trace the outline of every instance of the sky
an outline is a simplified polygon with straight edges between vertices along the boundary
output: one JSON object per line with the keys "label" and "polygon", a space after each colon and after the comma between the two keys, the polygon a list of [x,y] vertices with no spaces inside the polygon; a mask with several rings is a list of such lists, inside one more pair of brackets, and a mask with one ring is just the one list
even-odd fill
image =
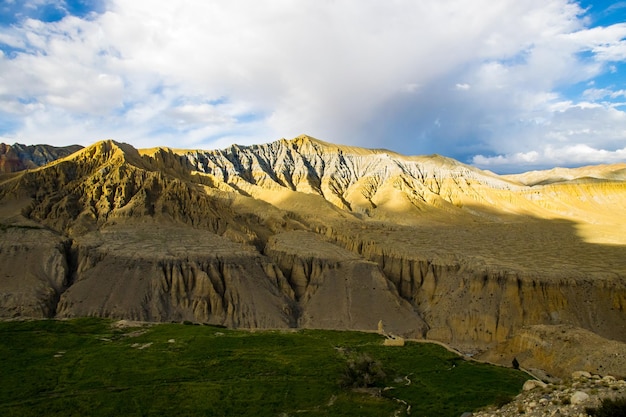
{"label": "sky", "polygon": [[217,149],[233,144],[252,145],[307,134],[329,142],[373,148],[385,148],[408,155],[441,154],[478,167],[502,173],[606,163],[626,162],[626,1],[510,0],[49,0],[0,0],[0,142],[63,146],[73,144],[89,145],[101,139],[112,139],[141,148],[160,146],[189,149]]}

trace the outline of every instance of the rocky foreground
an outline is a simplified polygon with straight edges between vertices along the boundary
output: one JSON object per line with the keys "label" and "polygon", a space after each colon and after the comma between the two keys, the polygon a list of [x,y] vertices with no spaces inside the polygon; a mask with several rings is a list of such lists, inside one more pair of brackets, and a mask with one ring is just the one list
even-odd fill
{"label": "rocky foreground", "polygon": [[566,383],[552,383],[548,384],[535,380],[528,380],[524,386],[524,391],[507,404],[497,409],[488,409],[474,413],[466,413],[463,417],[511,417],[523,415],[529,417],[585,417],[594,414],[591,410],[600,408],[603,399],[617,400],[626,398],[626,381],[617,379],[611,376],[601,376],[579,371],[572,374],[572,378]]}

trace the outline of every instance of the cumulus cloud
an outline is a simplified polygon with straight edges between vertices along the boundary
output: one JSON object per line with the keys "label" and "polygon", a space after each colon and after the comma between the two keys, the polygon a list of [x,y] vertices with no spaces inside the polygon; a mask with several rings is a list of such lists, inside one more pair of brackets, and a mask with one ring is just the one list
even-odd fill
{"label": "cumulus cloud", "polygon": [[576,145],[557,147],[549,145],[538,151],[522,152],[504,155],[489,156],[477,155],[473,157],[473,163],[484,168],[500,170],[505,173],[513,173],[519,170],[510,170],[511,167],[522,167],[529,170],[537,167],[542,168],[553,166],[563,166],[563,160],[568,161],[567,165],[578,166],[606,163],[616,163],[626,161],[626,147],[614,150],[599,149],[583,144],[576,144]]}
{"label": "cumulus cloud", "polygon": [[502,172],[519,172],[524,170],[542,168],[553,166],[576,166],[601,163],[614,163],[626,161],[626,114],[612,107],[589,103],[575,105],[571,103],[560,103],[560,106],[555,106],[556,110],[545,126],[540,126],[534,130],[535,138],[531,142],[530,151],[515,151],[517,147],[509,146],[509,152],[493,155],[475,155],[470,162],[480,167],[492,169]]}
{"label": "cumulus cloud", "polygon": [[[0,28],[0,132],[4,141],[43,142],[56,144],[83,143],[110,137],[139,146],[218,147],[234,142],[252,144],[307,133],[329,141],[375,147],[386,147],[409,154],[441,153],[486,167],[522,168],[530,164],[573,164],[586,151],[612,159],[623,147],[624,115],[616,101],[624,95],[611,85],[594,85],[573,98],[565,90],[612,71],[619,75],[625,56],[626,23],[591,27],[582,8],[565,0],[492,1],[484,0],[401,0],[390,2],[342,0],[183,2],[148,0],[106,0],[96,13],[70,14],[52,23],[28,17]],[[548,149],[576,149],[571,152],[553,152]]]}

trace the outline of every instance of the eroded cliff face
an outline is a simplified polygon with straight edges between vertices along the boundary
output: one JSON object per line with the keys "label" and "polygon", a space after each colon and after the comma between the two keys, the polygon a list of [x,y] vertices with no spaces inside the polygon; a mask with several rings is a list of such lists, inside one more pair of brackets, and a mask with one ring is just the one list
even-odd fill
{"label": "eroded cliff face", "polygon": [[[625,251],[619,247],[605,248],[571,242],[566,223],[560,228],[552,228],[548,233],[561,242],[552,259],[544,253],[546,249],[544,239],[520,241],[517,234],[510,232],[508,237],[501,236],[494,242],[480,236],[485,231],[482,225],[469,232],[473,237],[466,245],[458,241],[464,236],[458,229],[426,226],[419,232],[414,231],[411,236],[379,238],[385,230],[347,232],[345,228],[320,227],[318,231],[328,239],[369,260],[377,263],[384,274],[396,287],[400,296],[411,303],[430,328],[425,337],[451,344],[463,350],[482,349],[507,340],[521,327],[536,324],[568,324],[588,329],[607,338],[626,342],[626,284],[622,275],[615,271],[626,271],[626,260],[616,261]],[[539,234],[544,227],[543,223],[521,225],[506,225],[500,232],[526,230],[527,238]],[[605,256],[614,260],[613,270],[604,269]],[[538,261],[529,265],[524,264],[535,255]],[[538,264],[542,257],[547,266]],[[524,249],[531,253],[519,256]]]}
{"label": "eroded cliff face", "polygon": [[70,270],[67,263],[67,253],[69,241],[49,231],[20,227],[5,227],[0,229],[0,317],[16,317],[20,316],[35,317],[51,317],[55,315],[59,297],[70,283],[68,282]]}
{"label": "eroded cliff face", "polygon": [[381,319],[390,333],[440,340],[466,351],[480,351],[509,342],[523,327],[535,325],[565,325],[590,330],[608,339],[626,342],[626,226],[621,218],[626,196],[623,167],[604,167],[596,173],[590,168],[576,172],[535,173],[527,177],[500,177],[439,156],[406,157],[386,151],[336,146],[304,136],[251,147],[235,146],[219,151],[136,150],[128,145],[106,140],[36,170],[0,177],[0,225],[11,233],[26,225],[49,230],[29,230],[46,238],[3,243],[3,270],[13,270],[23,262],[38,264],[31,253],[45,253],[50,265],[24,281],[15,271],[2,282],[1,315],[69,316],[94,315],[143,320],[189,320],[243,327],[314,327],[374,330]]}
{"label": "eroded cliff face", "polygon": [[299,327],[368,330],[377,329],[378,322],[382,320],[388,332],[406,337],[423,338],[426,333],[428,326],[409,302],[401,297],[394,286],[381,271],[378,265],[324,240],[314,233],[302,231],[296,231],[275,235],[269,240],[264,253],[279,266],[293,289],[300,308],[298,323]]}
{"label": "eroded cliff face", "polygon": [[57,313],[61,317],[86,316],[100,316],[149,321],[184,320],[248,328],[282,328],[295,326],[293,292],[278,268],[258,254],[217,235],[188,228],[167,226],[162,224],[136,225],[133,229],[113,227],[78,238],[73,247],[76,265],[72,285],[61,296]]}

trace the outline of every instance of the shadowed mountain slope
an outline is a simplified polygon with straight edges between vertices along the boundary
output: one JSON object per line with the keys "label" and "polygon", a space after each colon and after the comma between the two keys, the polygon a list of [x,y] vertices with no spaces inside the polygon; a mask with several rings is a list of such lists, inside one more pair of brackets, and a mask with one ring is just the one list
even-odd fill
{"label": "shadowed mountain slope", "polygon": [[55,160],[64,157],[80,150],[82,147],[78,145],[74,145],[65,147],[55,147],[47,145],[24,145],[20,144],[8,145],[0,142],[0,173],[8,173],[37,168]]}
{"label": "shadowed mountain slope", "polygon": [[189,320],[252,328],[309,327],[375,330],[380,319],[393,334],[440,340],[467,351],[482,351],[506,342],[527,326],[544,325],[586,329],[608,339],[626,343],[626,226],[622,219],[626,200],[626,183],[621,165],[501,177],[437,155],[408,157],[385,151],[334,145],[306,136],[267,144],[210,151],[159,148],[143,150],[112,141],[103,141],[37,169],[0,177],[0,222],[2,226],[0,277],[0,314],[4,316],[70,316],[93,315],[154,321]]}

